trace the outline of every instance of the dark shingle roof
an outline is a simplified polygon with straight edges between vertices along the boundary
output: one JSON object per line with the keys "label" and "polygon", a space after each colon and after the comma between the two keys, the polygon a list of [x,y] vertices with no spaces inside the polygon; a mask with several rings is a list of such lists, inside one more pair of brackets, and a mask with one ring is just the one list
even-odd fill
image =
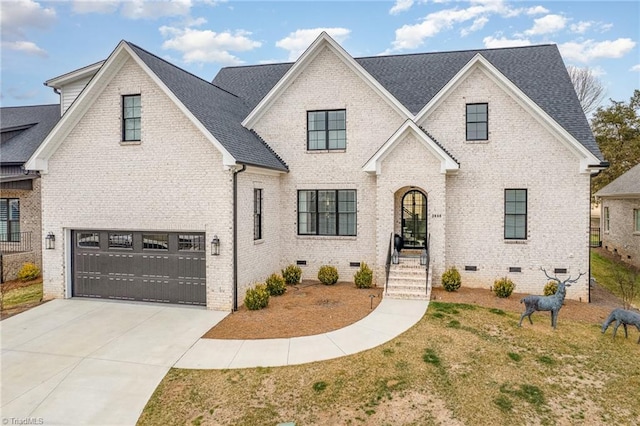
{"label": "dark shingle roof", "polygon": [[612,197],[626,195],[634,195],[640,197],[640,164],[636,165],[603,188],[596,193],[595,196],[600,197]]}
{"label": "dark shingle roof", "polygon": [[[456,74],[466,64],[478,53],[485,58],[593,154],[599,159],[603,159],[578,100],[560,54],[555,44],[512,48],[490,49],[356,58],[355,60],[413,114],[418,113]],[[213,83],[243,98],[252,110],[291,67],[291,63],[223,68],[214,78]]]}
{"label": "dark shingle roof", "polygon": [[127,44],[204,126],[229,152],[240,163],[259,166],[277,170],[288,171],[287,166],[257,135],[241,125],[242,121],[251,110],[241,98],[222,89],[183,70],[131,43]]}
{"label": "dark shingle roof", "polygon": [[0,108],[0,120],[2,133],[15,132],[16,135],[1,143],[1,160],[2,164],[23,164],[29,159],[61,117],[60,104],[53,104],[51,105],[44,105],[13,107],[6,107]]}

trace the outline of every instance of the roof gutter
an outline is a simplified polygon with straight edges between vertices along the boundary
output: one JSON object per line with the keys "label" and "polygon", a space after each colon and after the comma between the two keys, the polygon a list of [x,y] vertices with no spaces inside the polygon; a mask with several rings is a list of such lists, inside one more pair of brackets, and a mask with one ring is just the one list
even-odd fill
{"label": "roof gutter", "polygon": [[233,173],[233,311],[237,311],[238,307],[238,266],[237,262],[238,254],[238,249],[237,224],[238,220],[237,197],[237,175],[245,171],[247,167],[244,163],[241,169],[236,169]]}

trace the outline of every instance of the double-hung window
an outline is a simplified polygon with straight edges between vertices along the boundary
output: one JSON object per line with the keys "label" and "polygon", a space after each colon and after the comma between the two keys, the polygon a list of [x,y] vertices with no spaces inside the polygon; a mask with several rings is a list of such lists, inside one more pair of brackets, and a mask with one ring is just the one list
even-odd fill
{"label": "double-hung window", "polygon": [[262,239],[262,189],[254,189],[254,240],[258,240]]}
{"label": "double-hung window", "polygon": [[634,212],[634,233],[640,233],[640,209],[634,209],[633,214]]}
{"label": "double-hung window", "polygon": [[505,189],[504,225],[504,238],[512,240],[522,240],[527,239],[527,189]]}
{"label": "double-hung window", "polygon": [[466,141],[484,140],[488,140],[488,103],[477,103],[475,104],[466,104]]}
{"label": "double-hung window", "polygon": [[20,208],[19,199],[9,198],[2,198],[0,201],[0,241],[11,242],[20,242]]}
{"label": "double-hung window", "polygon": [[141,141],[141,95],[126,95],[122,97],[123,103],[123,132],[122,141]]}
{"label": "double-hung window", "polygon": [[609,207],[604,207],[604,230],[605,232],[609,232],[610,230],[610,216]]}
{"label": "double-hung window", "polygon": [[356,190],[299,190],[298,195],[298,235],[320,235],[355,236],[357,231]]}
{"label": "double-hung window", "polygon": [[308,133],[307,144],[307,150],[342,150],[346,149],[346,110],[328,110],[324,111],[307,111],[307,129]]}

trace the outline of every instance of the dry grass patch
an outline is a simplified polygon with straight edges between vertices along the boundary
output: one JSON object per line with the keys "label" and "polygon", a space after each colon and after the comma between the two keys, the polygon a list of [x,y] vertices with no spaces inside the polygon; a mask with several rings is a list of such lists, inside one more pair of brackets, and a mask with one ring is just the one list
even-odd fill
{"label": "dry grass patch", "polygon": [[2,293],[2,305],[1,318],[4,319],[29,309],[42,303],[43,299],[43,291],[42,278],[24,282],[18,280],[5,282],[1,284],[3,286]]}
{"label": "dry grass patch", "polygon": [[334,360],[298,366],[217,371],[172,369],[159,386],[139,419],[139,424],[216,424],[253,425],[294,421],[300,425],[464,424],[469,425],[500,424],[572,424],[588,420],[590,424],[633,424],[640,416],[637,394],[629,389],[640,389],[640,366],[637,362],[639,347],[633,334],[627,339],[611,340],[611,336],[600,334],[599,324],[564,320],[555,332],[543,320],[529,327],[517,328],[519,314],[465,304],[431,302],[428,312],[416,326],[387,344],[359,354]]}

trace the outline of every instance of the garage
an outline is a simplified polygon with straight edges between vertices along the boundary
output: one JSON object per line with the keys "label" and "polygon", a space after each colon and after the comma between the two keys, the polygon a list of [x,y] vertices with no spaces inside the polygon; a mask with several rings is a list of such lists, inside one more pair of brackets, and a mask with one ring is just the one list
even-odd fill
{"label": "garage", "polygon": [[83,297],[206,306],[206,273],[205,234],[201,232],[127,231],[87,230],[74,230],[72,234],[73,247],[72,262],[73,277],[72,292],[73,297]]}

